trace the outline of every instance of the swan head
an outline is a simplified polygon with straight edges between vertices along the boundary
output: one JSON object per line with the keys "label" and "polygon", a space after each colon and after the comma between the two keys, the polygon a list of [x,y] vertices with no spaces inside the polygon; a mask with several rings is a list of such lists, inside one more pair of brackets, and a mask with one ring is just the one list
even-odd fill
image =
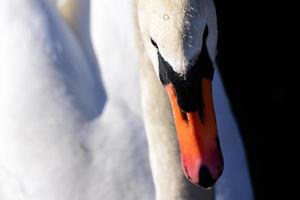
{"label": "swan head", "polygon": [[[153,65],[158,78],[164,86],[169,97],[173,112],[180,149],[182,167],[185,175],[192,183],[199,185],[205,188],[210,188],[217,180],[221,176],[223,169],[223,159],[217,133],[217,128],[212,99],[212,89],[211,84],[213,76],[214,54],[214,49],[217,39],[216,35],[217,30],[208,19],[214,16],[214,5],[208,0],[167,0],[153,1],[137,0],[138,20],[143,42],[147,53]],[[213,8],[211,13],[210,11],[211,6]]]}

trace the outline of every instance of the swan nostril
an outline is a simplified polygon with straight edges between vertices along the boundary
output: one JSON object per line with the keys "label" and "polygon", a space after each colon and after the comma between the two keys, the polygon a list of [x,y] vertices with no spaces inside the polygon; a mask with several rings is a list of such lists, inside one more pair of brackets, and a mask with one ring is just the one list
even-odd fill
{"label": "swan nostril", "polygon": [[185,112],[181,110],[181,114],[182,118],[186,121],[184,122],[188,122],[188,118],[186,112]]}
{"label": "swan nostril", "polygon": [[203,167],[202,165],[199,171],[199,185],[205,188],[209,188],[213,186],[213,184],[217,181],[213,179],[211,174],[207,166],[203,165]]}

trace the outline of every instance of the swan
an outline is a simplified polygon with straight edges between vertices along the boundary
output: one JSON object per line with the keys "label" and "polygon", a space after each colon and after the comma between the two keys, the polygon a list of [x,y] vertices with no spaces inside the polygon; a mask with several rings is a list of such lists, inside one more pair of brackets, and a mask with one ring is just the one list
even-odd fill
{"label": "swan", "polygon": [[[137,0],[137,15],[141,37],[147,54],[152,64],[157,79],[161,81],[169,97],[174,116],[176,131],[173,129],[169,115],[165,116],[159,112],[155,113],[152,108],[156,106],[161,110],[160,105],[164,105],[165,109],[162,113],[170,113],[170,109],[165,102],[166,97],[162,94],[157,94],[161,87],[155,86],[152,80],[147,80],[150,76],[142,76],[150,73],[148,67],[141,64],[142,93],[145,91],[143,101],[143,105],[145,112],[144,116],[150,145],[155,142],[156,148],[149,151],[160,151],[152,154],[165,158],[169,155],[178,157],[178,152],[171,154],[170,150],[164,150],[157,148],[158,144],[165,135],[177,132],[180,149],[181,161],[182,166],[185,176],[193,183],[201,186],[207,188],[211,187],[221,175],[223,170],[223,159],[218,136],[212,99],[211,83],[213,75],[213,71],[216,64],[215,58],[216,54],[217,29],[216,15],[213,1],[208,0],[202,1],[169,1],[149,2]],[[162,132],[158,131],[161,124],[157,125],[156,120],[162,121],[164,117],[169,120],[162,123],[169,124],[167,129]],[[160,168],[159,166],[164,164],[157,159],[152,161],[152,168]],[[164,172],[156,172],[159,174],[154,174],[154,179],[163,177]],[[154,100],[157,96],[161,97],[160,102],[153,105]],[[176,146],[175,142],[164,146]],[[172,165],[165,163],[166,167]],[[159,142],[156,138],[160,138]],[[162,154],[166,151],[166,155]]]}
{"label": "swan", "polygon": [[[189,155],[190,151],[194,151],[183,143],[194,144],[183,135],[192,133],[180,127],[181,114],[186,111],[188,118],[188,122],[195,120],[188,112],[197,110],[188,106],[192,101],[189,96],[198,97],[191,90],[196,89],[201,92],[201,87],[188,85],[194,82],[192,73],[202,73],[202,91],[206,91],[205,78],[212,79],[209,69],[200,70],[208,66],[217,69],[216,57],[217,32],[217,20],[214,2],[209,0],[191,1],[165,1],[153,2],[136,0],[136,23],[141,61],[139,65],[142,91],[142,98],[145,122],[147,132],[152,170],[157,193],[157,199],[200,199],[201,195],[189,190],[190,185],[180,177],[180,173],[178,167],[180,150],[182,168],[186,177],[193,183],[206,187],[211,187],[218,178],[222,172],[223,157],[220,153],[219,144],[214,145],[213,138],[207,139],[202,134],[210,134],[217,129],[213,128],[206,132],[200,129],[200,139],[212,144],[207,152],[200,142],[197,156],[198,162],[188,157],[196,154]],[[218,111],[225,112],[225,116],[217,117],[226,123],[231,124],[231,134],[226,135],[234,140],[235,147],[226,147],[226,160],[234,161],[228,157],[233,156],[239,159],[236,163],[242,170],[237,174],[234,170],[237,166],[231,163],[226,171],[225,178],[221,180],[217,192],[217,199],[253,199],[251,186],[245,156],[236,125],[232,124],[234,119],[229,109],[225,93],[217,70],[216,71],[216,80],[217,90],[214,94],[218,99]],[[176,149],[178,145],[174,135],[175,131],[170,119],[171,108],[162,86],[163,84],[171,102],[180,149]],[[199,165],[201,158],[210,168],[206,168],[209,175],[201,174],[203,163]],[[204,110],[210,103],[204,99],[211,94],[203,92]],[[236,186],[236,182],[231,182],[230,179],[237,180],[243,186]],[[183,89],[177,84],[184,84],[185,80],[188,86]],[[229,145],[230,141],[226,140],[224,146]],[[209,150],[218,154],[209,155]],[[185,93],[184,89],[189,91],[188,95],[179,93]],[[157,105],[164,105],[156,110]],[[216,172],[215,177],[209,172]],[[209,115],[211,112],[201,111]],[[196,108],[201,110],[201,105]],[[199,120],[205,124],[205,120]],[[205,156],[209,158],[205,162]],[[231,175],[236,173],[235,178]],[[184,104],[186,99],[188,105]],[[196,82],[199,86],[201,82]],[[202,100],[197,98],[197,102]],[[216,126],[212,122],[211,126]],[[173,166],[177,163],[177,168]],[[172,181],[176,183],[170,185]],[[170,197],[170,193],[175,195]],[[176,101],[176,92],[178,97]],[[200,71],[195,70],[197,67]]]}
{"label": "swan", "polygon": [[[132,31],[126,31],[134,28],[131,24],[131,8],[128,2],[119,1],[117,6],[108,1],[92,1],[92,23],[94,27],[93,37],[96,53],[101,60],[101,73],[107,94],[107,103],[102,90],[100,77],[95,66],[90,64],[89,42],[84,35],[88,34],[78,26],[87,24],[77,23],[73,13],[67,7],[58,12],[54,6],[45,1],[1,1],[0,12],[0,55],[1,59],[0,72],[0,186],[0,199],[63,199],[105,199],[109,200],[122,199],[154,199],[154,187],[148,161],[147,150],[147,142],[144,136],[141,110],[139,108],[139,94],[137,88],[136,60],[137,52],[134,51],[134,41]],[[180,167],[178,153],[169,160],[174,161],[170,171],[168,184],[156,186],[156,198],[163,198],[186,199],[194,192],[199,193],[198,189],[186,181]],[[120,20],[112,13],[118,13],[126,23],[120,26]],[[155,77],[153,83],[160,84],[152,72],[147,75]],[[169,136],[175,144],[177,139],[173,134]],[[68,27],[61,18],[60,11],[68,23]],[[114,58],[121,52],[119,61]],[[127,70],[120,70],[120,66],[126,67]],[[169,109],[169,120],[173,120]],[[152,163],[152,173],[156,170]],[[186,183],[183,187],[178,183]],[[179,149],[174,145],[175,152]],[[150,151],[150,157],[155,155]],[[108,22],[110,26],[103,26]],[[123,88],[120,92],[120,84]],[[100,19],[98,15],[103,15]],[[111,37],[112,32],[115,37]]]}

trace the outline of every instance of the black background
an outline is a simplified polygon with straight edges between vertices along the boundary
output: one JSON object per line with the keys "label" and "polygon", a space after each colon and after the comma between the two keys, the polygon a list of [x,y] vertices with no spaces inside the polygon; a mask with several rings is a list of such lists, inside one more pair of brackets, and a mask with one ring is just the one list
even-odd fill
{"label": "black background", "polygon": [[251,176],[256,199],[274,199],[271,197],[278,197],[275,199],[290,199],[297,190],[292,187],[297,184],[296,174],[298,170],[295,166],[300,157],[296,152],[299,130],[291,127],[299,116],[291,114],[295,108],[291,101],[291,94],[298,93],[299,89],[290,89],[295,85],[293,77],[295,66],[293,52],[289,45],[294,46],[292,33],[297,25],[290,22],[292,18],[292,6],[283,2],[278,3],[263,1],[247,1],[235,0],[231,1],[215,0],[218,17],[219,34],[218,53],[218,61],[221,74],[227,92],[230,99],[232,108],[238,121],[247,153]]}

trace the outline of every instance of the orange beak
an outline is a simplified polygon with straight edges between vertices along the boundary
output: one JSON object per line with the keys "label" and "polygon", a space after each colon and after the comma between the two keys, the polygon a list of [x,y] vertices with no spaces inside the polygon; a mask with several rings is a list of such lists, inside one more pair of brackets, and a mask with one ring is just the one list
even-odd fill
{"label": "orange beak", "polygon": [[187,178],[193,183],[201,186],[205,188],[210,188],[215,183],[222,173],[223,169],[223,159],[217,133],[217,128],[213,104],[212,93],[212,84],[210,79],[204,78],[202,80],[202,93],[204,106],[201,116],[198,111],[192,112],[183,112],[178,105],[176,92],[174,87],[171,82],[165,86],[167,92],[170,100],[174,116],[181,155],[181,161],[184,172]]}

